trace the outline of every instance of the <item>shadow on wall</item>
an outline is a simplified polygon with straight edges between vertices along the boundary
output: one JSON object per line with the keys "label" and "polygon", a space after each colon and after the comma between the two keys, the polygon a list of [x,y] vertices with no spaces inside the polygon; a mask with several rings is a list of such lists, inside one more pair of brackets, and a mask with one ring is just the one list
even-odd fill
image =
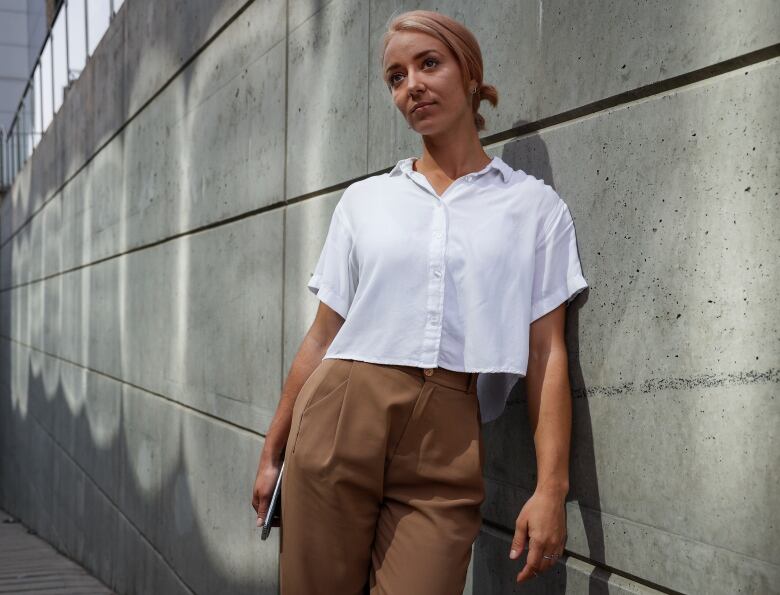
{"label": "shadow on wall", "polygon": [[[536,455],[527,408],[525,381],[521,378],[512,389],[503,416],[485,425],[486,467],[488,473],[510,483],[514,489],[490,488],[488,494],[494,502],[486,501],[483,513],[487,524],[496,527],[506,538],[498,541],[481,533],[476,547],[472,591],[475,595],[485,593],[479,585],[490,585],[493,592],[513,592],[517,587],[530,592],[567,593],[566,552],[561,562],[538,577],[517,586],[516,577],[527,562],[527,549],[516,561],[508,560],[509,545],[514,533],[514,523],[523,506],[535,489],[536,473]],[[570,489],[565,501],[578,503],[583,521],[588,557],[594,561],[605,560],[605,540],[600,509],[600,498],[589,405],[579,362],[579,311],[589,292],[588,287],[567,307],[566,340],[569,357],[569,374],[571,379],[573,412],[570,466]],[[540,179],[555,189],[554,179],[545,142],[537,134],[506,145],[501,156],[506,163]],[[590,575],[588,594],[593,595],[607,595],[610,573],[598,569]],[[583,270],[587,280],[588,263],[581,256]],[[523,120],[514,124],[515,130],[529,123]],[[571,518],[567,518],[567,524],[571,527]]]}
{"label": "shadow on wall", "polygon": [[[4,338],[0,340],[0,449],[0,502],[56,548],[77,561],[119,593],[276,593],[276,575],[259,580],[258,574],[249,578],[217,564],[213,541],[206,538],[216,519],[196,509],[191,492],[204,482],[224,486],[226,470],[205,464],[194,474],[184,453],[187,434],[197,431],[184,415],[147,393],[36,352]],[[64,385],[72,382],[85,392],[85,401],[74,416]],[[256,538],[251,529],[237,533],[234,546],[223,544],[227,549],[251,551],[256,561],[261,559],[256,547],[247,547],[246,537]],[[11,397],[12,387],[21,385],[27,391],[23,411],[18,396]],[[47,386],[47,375],[63,378],[55,387]],[[205,439],[217,450],[221,439],[213,435]],[[268,541],[263,551],[275,554],[274,539]],[[110,439],[95,433],[97,428],[107,429]],[[248,526],[252,518],[247,514],[240,522]],[[237,499],[248,500],[242,489]],[[156,422],[143,424],[147,416]]]}
{"label": "shadow on wall", "polygon": [[[139,304],[132,286],[134,261],[94,265],[66,273],[54,263],[44,274],[61,273],[26,285],[28,274],[19,274],[37,258],[62,265],[61,245],[41,234],[43,213],[36,213],[2,247],[3,278],[0,299],[0,503],[40,535],[120,593],[271,593],[277,590],[275,560],[278,553],[277,535],[261,543],[250,506],[251,475],[247,474],[246,460],[256,465],[259,437],[182,409],[176,403],[82,366],[105,370],[104,362],[119,363],[108,368],[124,370],[128,361],[146,362],[144,354],[127,354],[127,333],[141,334],[145,327],[127,313],[141,314],[158,304]],[[140,206],[118,182],[118,168],[125,168],[125,184],[144,148],[131,146],[121,134],[102,150],[122,156],[117,166],[108,159],[92,160],[89,179],[74,178],[49,200],[53,222],[70,231],[68,247],[90,261],[111,233],[120,236],[120,247],[147,222],[135,215]],[[193,275],[186,247],[171,268],[159,273],[176,284],[163,307],[178,315],[173,335],[158,338],[170,342],[173,363],[188,362],[187,303]],[[188,22],[181,35],[156,35],[154,50],[182,61],[203,44],[217,13],[226,11],[219,3],[201,3],[197,11],[184,12]],[[158,32],[180,16],[166,3],[132,1],[122,6],[121,27],[125,26],[129,6],[144,14],[140,19]],[[179,196],[159,186],[150,193],[172,206],[168,212],[188,228],[188,169],[181,167]],[[16,188],[14,220],[25,222],[32,212],[31,196],[19,196],[26,188]],[[150,71],[136,65],[124,71],[124,108],[138,77]],[[30,165],[33,180],[52,180],[52,175],[42,175],[49,165],[39,153]],[[73,230],[60,217],[84,207],[84,224]],[[197,102],[190,92],[190,68],[180,74],[187,101]],[[119,220],[114,227],[105,220],[103,237],[98,238],[91,219]],[[44,153],[53,162],[53,137],[49,133]],[[55,203],[65,200],[83,204],[65,210]],[[42,351],[77,356],[77,364]],[[107,200],[106,193],[123,191],[122,200]],[[225,444],[240,445],[241,452],[225,453]],[[174,138],[169,153],[185,154]],[[95,117],[103,126],[114,121],[97,113]],[[93,137],[103,138],[109,131],[97,130]],[[187,113],[191,105],[184,100],[181,111]],[[118,212],[108,212],[111,205],[119,205]],[[161,367],[172,362],[147,362]],[[50,195],[55,188],[37,189]]]}

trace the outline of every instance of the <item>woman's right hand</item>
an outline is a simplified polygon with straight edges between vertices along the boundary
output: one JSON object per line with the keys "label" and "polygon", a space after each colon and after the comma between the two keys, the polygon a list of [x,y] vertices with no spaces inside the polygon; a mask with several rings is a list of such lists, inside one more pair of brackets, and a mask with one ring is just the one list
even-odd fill
{"label": "woman's right hand", "polygon": [[[262,525],[267,514],[273,492],[275,488],[282,461],[279,459],[275,461],[272,457],[263,454],[259,464],[253,490],[252,505],[256,512],[258,517],[257,522],[258,527]],[[280,527],[278,518],[272,522],[271,527]]]}

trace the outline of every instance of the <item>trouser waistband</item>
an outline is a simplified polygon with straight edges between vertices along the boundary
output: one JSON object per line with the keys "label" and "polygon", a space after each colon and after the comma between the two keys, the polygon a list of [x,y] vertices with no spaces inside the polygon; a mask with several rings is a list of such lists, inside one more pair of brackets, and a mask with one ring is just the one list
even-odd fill
{"label": "trouser waistband", "polygon": [[451,370],[439,367],[431,368],[423,368],[419,367],[395,364],[382,364],[374,364],[391,367],[401,370],[418,377],[424,381],[436,383],[454,389],[472,393],[476,393],[476,389],[478,372],[464,372]]}

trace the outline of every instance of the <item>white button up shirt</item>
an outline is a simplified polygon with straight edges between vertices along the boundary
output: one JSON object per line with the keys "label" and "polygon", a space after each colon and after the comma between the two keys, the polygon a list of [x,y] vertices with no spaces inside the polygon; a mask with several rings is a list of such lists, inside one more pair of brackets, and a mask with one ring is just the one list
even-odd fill
{"label": "white button up shirt", "polygon": [[569,209],[551,186],[521,170],[515,170],[496,155],[483,170],[457,178],[439,197],[424,175],[412,169],[415,156],[400,160],[390,172],[366,178],[348,185],[335,207],[322,251],[307,288],[346,320],[323,357],[480,373],[476,385],[483,424],[496,418],[503,412],[507,397],[518,378],[526,374],[529,351],[529,324],[565,301],[570,301],[587,286],[578,256],[574,226]]}

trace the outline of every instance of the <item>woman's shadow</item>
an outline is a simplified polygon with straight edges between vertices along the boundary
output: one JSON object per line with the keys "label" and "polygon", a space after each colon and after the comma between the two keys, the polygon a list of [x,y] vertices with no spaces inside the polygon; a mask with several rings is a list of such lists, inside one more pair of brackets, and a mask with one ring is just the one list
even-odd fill
{"label": "woman's shadow", "polygon": [[[471,584],[467,585],[466,593],[478,594],[513,592],[518,588],[523,592],[565,593],[567,584],[567,562],[570,553],[592,564],[601,565],[605,559],[605,543],[590,411],[585,383],[579,361],[579,310],[588,297],[587,287],[567,308],[566,335],[572,394],[572,433],[570,457],[570,489],[566,498],[567,516],[567,535],[577,534],[579,547],[571,551],[568,537],[563,556],[555,566],[538,577],[518,585],[514,579],[526,563],[527,550],[515,561],[508,560],[508,548],[514,533],[514,522],[522,507],[533,492],[536,480],[536,457],[527,414],[527,398],[524,378],[516,382],[507,401],[507,409],[499,419],[484,426],[486,453],[485,476],[487,497],[483,507],[483,529],[475,545]],[[537,134],[504,145],[500,156],[509,166],[541,179],[555,189],[554,177],[545,143]],[[592,595],[607,595],[610,572],[598,567],[590,574],[588,593]],[[589,255],[580,253],[584,276],[588,279]],[[573,525],[570,513],[577,504],[580,516]],[[527,122],[518,121],[513,128],[514,132],[520,131]],[[574,213],[578,206],[561,195]]]}

